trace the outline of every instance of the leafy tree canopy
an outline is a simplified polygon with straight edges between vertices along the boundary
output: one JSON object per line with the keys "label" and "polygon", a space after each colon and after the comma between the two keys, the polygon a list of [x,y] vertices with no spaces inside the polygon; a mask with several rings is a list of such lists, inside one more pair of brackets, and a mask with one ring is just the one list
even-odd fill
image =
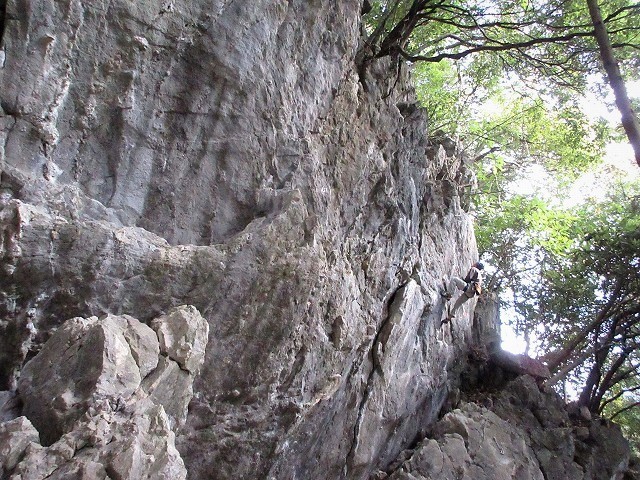
{"label": "leafy tree canopy", "polygon": [[[483,52],[492,53],[496,64],[502,71],[513,72],[537,81],[544,79],[546,83],[573,87],[584,85],[584,75],[599,70],[599,50],[593,35],[593,25],[585,0],[557,0],[535,1],[492,0],[487,2],[479,2],[472,0],[380,0],[371,2],[371,8],[366,18],[369,34],[368,43],[374,57],[396,54],[410,61],[438,62],[445,59],[458,60]],[[619,61],[626,71],[638,71],[637,43],[639,6],[626,0],[610,0],[601,6],[603,18]]]}
{"label": "leafy tree canopy", "polygon": [[[455,130],[469,141],[472,156],[483,155],[507,144],[523,158],[528,153],[549,155],[560,147],[569,133],[571,141],[550,164],[551,168],[568,167],[571,174],[592,162],[584,147],[576,151],[572,147],[588,138],[597,144],[608,133],[601,124],[589,125],[575,100],[588,88],[602,90],[606,77],[618,96],[618,90],[624,89],[623,79],[632,80],[640,77],[640,5],[627,0],[611,0],[596,8],[601,17],[611,54],[616,56],[602,63],[603,56],[590,6],[596,0],[554,0],[532,1],[492,0],[483,3],[472,0],[381,0],[372,2],[365,21],[369,33],[363,63],[386,56],[423,64],[416,68],[416,81],[430,93],[423,95],[435,130],[441,127],[450,134]],[[482,112],[469,110],[469,106],[482,104],[484,100],[498,101],[507,111],[492,124],[482,119]],[[545,131],[545,135],[515,131],[512,127],[517,124],[537,127],[537,133]],[[628,105],[624,109],[618,105],[626,123],[637,123]],[[607,66],[612,63],[623,72],[619,80]],[[540,119],[541,125],[535,125],[532,119]],[[550,132],[559,134],[551,139]],[[464,118],[469,115],[475,122]]]}
{"label": "leafy tree canopy", "polygon": [[[479,246],[496,269],[495,279],[508,285],[514,294],[512,303],[517,314],[516,328],[535,337],[538,351],[544,354],[553,376],[549,385],[569,384],[574,392],[580,392],[579,401],[597,414],[618,415],[618,411],[639,405],[640,389],[640,182],[619,185],[606,199],[593,200],[571,208],[555,206],[534,197],[515,195],[505,202],[501,211],[485,211],[477,230]],[[635,418],[630,412],[621,418]]]}

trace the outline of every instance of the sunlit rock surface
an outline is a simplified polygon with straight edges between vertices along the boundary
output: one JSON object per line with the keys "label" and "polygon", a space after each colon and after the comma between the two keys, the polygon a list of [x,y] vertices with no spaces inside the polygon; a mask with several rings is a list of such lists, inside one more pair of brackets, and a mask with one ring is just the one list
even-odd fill
{"label": "sunlit rock surface", "polygon": [[[0,423],[0,461],[2,478],[38,480],[48,478],[62,479],[77,478],[95,479],[120,478],[186,479],[187,471],[175,444],[175,427],[184,423],[187,407],[192,395],[193,374],[180,369],[179,364],[163,355],[159,347],[159,338],[152,329],[129,316],[108,316],[104,318],[76,318],[66,321],[23,368],[19,383],[19,393],[23,403],[22,416]],[[179,318],[182,332],[198,331],[206,337],[209,326],[194,307],[184,305],[151,322],[157,329],[167,331],[173,328],[169,323]],[[188,356],[195,371],[201,367],[205,352],[185,335],[180,340],[181,351]],[[166,371],[181,372],[182,376],[176,379],[176,372],[167,376]],[[166,336],[161,342],[166,346]]]}

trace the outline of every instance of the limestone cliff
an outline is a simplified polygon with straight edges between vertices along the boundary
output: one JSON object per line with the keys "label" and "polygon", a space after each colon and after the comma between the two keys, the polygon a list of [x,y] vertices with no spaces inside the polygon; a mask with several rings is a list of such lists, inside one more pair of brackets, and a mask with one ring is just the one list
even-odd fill
{"label": "limestone cliff", "polygon": [[[31,362],[50,351],[44,342],[78,322],[105,323],[108,318],[135,318],[147,325],[179,305],[193,305],[209,324],[206,346],[184,341],[176,350],[204,352],[185,419],[177,420],[184,407],[170,402],[171,391],[147,390],[149,414],[167,440],[168,462],[192,478],[359,479],[385,468],[426,432],[458,381],[468,347],[495,336],[495,324],[471,320],[471,301],[451,326],[441,327],[443,278],[464,273],[477,254],[470,220],[461,207],[461,194],[469,182],[467,169],[450,142],[442,145],[428,135],[428,120],[417,106],[404,72],[384,59],[359,68],[361,0],[177,0],[157,1],[3,0],[2,44],[0,50],[0,230],[0,388],[8,399],[3,433],[23,446],[42,439],[45,459],[62,449],[70,459],[85,445],[67,437],[104,410],[84,410],[59,416],[52,431],[44,431],[33,406]],[[150,429],[134,394],[142,384],[158,385],[157,367],[134,368],[125,379],[107,377],[120,386],[109,394],[108,421],[132,429]],[[117,457],[97,451],[86,471],[69,464],[59,474],[128,478],[114,467]],[[139,436],[125,441],[154,446],[130,458],[148,458],[158,443]],[[63,391],[57,394],[63,412],[76,408]],[[122,418],[116,399],[124,395],[130,414]],[[18,457],[2,475],[19,475]],[[157,333],[161,345],[163,335],[183,337],[185,332]],[[147,473],[160,467],[139,460]]]}

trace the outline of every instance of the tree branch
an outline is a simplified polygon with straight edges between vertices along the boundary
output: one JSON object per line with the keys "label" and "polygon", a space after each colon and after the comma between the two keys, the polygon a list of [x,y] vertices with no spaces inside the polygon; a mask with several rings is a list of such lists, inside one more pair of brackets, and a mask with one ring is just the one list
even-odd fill
{"label": "tree branch", "polygon": [[550,371],[554,372],[561,364],[565,362],[580,343],[595,329],[602,323],[613,307],[620,291],[622,287],[622,279],[618,279],[614,288],[614,292],[610,297],[608,301],[602,308],[594,320],[591,321],[583,330],[578,333],[560,349],[549,353],[543,357],[543,361],[546,361]]}
{"label": "tree branch", "polygon": [[608,419],[613,420],[617,417],[617,416],[629,410],[638,406],[640,406],[640,401],[637,401],[619,410]]}
{"label": "tree branch", "polygon": [[446,59],[458,60],[472,54],[480,52],[498,52],[530,47],[541,44],[569,42],[571,40],[576,38],[593,36],[591,32],[575,32],[570,34],[559,36],[532,39],[527,41],[495,45],[481,45],[461,52],[451,53],[443,53],[431,56],[416,55],[412,55],[406,52],[402,49],[399,49],[399,52],[406,60],[414,62],[418,61],[437,62]]}
{"label": "tree branch", "polygon": [[600,50],[600,54],[604,68],[608,76],[608,80],[614,94],[617,107],[621,114],[623,127],[631,145],[634,151],[636,163],[640,166],[640,125],[637,120],[636,116],[627,93],[626,87],[613,51],[605,23],[603,21],[597,0],[586,0],[595,30],[594,35],[599,46]]}

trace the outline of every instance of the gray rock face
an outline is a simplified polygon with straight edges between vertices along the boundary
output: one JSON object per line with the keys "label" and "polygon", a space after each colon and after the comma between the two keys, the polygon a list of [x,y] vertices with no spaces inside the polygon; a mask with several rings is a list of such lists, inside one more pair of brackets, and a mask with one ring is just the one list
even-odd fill
{"label": "gray rock face", "polygon": [[629,447],[617,426],[599,420],[589,421],[570,417],[558,396],[541,392],[531,376],[521,376],[493,395],[487,395],[477,399],[491,409],[472,403],[463,403],[459,408],[445,415],[434,427],[430,435],[412,452],[405,454],[406,460],[395,466],[389,475],[381,474],[377,477],[391,480],[414,479],[508,479],[517,478],[542,480],[581,479],[585,480],[620,479],[624,477],[629,459]]}
{"label": "gray rock face", "polygon": [[258,191],[280,188],[300,165],[308,147],[306,134],[328,111],[357,46],[359,1],[287,3],[265,0],[246,5],[221,1],[118,1],[105,7],[70,0],[29,3],[7,0],[1,80],[3,87],[2,104],[5,114],[4,155],[31,180],[77,185],[87,196],[114,210],[114,216],[128,225],[138,224],[167,238],[172,244],[208,244],[221,242],[242,230],[247,224],[273,210],[270,199],[260,200]]}
{"label": "gray rock face", "polygon": [[[78,465],[73,458],[76,426],[90,415],[92,427],[140,431],[157,423],[157,438],[148,444],[141,436],[126,451],[161,478],[173,468],[144,463],[151,458],[174,458],[173,437],[192,478],[363,478],[394,460],[433,421],[464,367],[463,352],[479,340],[468,302],[453,324],[440,327],[445,306],[439,292],[448,277],[463,274],[477,256],[471,221],[462,208],[461,195],[472,179],[454,144],[427,137],[428,120],[417,106],[404,69],[396,83],[397,66],[388,60],[372,61],[365,70],[357,62],[361,46],[360,0],[225,1],[203,0],[81,2],[76,0],[7,1],[0,55],[0,356],[0,390],[25,392],[25,410],[48,446],[30,449],[21,470],[62,463],[42,458],[64,458],[67,475],[133,477],[134,460],[116,461],[104,443],[97,442],[88,461]],[[115,385],[126,403],[150,402],[134,409],[150,418],[122,416],[116,405],[92,414],[90,406],[102,397],[113,398]],[[52,337],[69,348],[67,364],[36,367],[39,358],[54,358],[43,345]],[[193,304],[207,322],[184,323],[172,307]],[[155,327],[161,336],[158,358],[149,330],[124,316]],[[109,349],[116,364],[97,360],[92,346]],[[56,402],[37,404],[41,389],[55,391]],[[482,338],[494,338],[495,325],[483,322]],[[151,321],[166,314],[169,323],[159,327]],[[187,352],[182,340],[194,342]]]}
{"label": "gray rock face", "polygon": [[[187,472],[182,459],[175,446],[175,429],[185,422],[187,405],[192,397],[194,374],[181,369],[179,363],[160,354],[159,340],[153,330],[132,317],[110,315],[104,318],[75,318],[65,322],[45,344],[41,351],[24,366],[19,384],[20,398],[24,402],[23,415],[0,424],[0,458],[2,466],[2,478],[39,480],[44,478],[59,479],[80,478],[93,479],[122,478],[185,479]],[[181,332],[191,332],[190,327],[197,326],[206,339],[208,326],[197,310],[189,305],[174,309],[152,323],[160,332],[172,328],[167,322],[180,320]],[[204,357],[202,341],[198,345],[195,334],[180,338],[180,353],[189,360],[194,372],[200,368]]]}
{"label": "gray rock face", "polygon": [[[461,273],[477,255],[471,224],[460,205],[460,194],[469,178],[454,150],[426,140],[427,121],[406,84],[406,71],[395,89],[395,67],[383,60],[360,72],[355,60],[360,45],[359,0],[229,3],[220,1],[113,2],[105,6],[72,1],[26,3],[8,0],[0,73],[2,192],[3,266],[8,273],[0,280],[0,389],[14,389],[25,359],[41,349],[51,332],[71,316],[130,315],[146,323],[175,306],[189,303],[202,312],[210,328],[204,363],[197,377],[187,419],[183,402],[170,402],[167,381],[182,389],[191,361],[176,350],[166,355],[183,363],[179,369],[164,362],[140,384],[165,404],[171,425],[181,426],[176,441],[193,478],[341,478],[364,478],[377,466],[391,461],[436,415],[459,369],[454,359],[472,338],[469,304],[454,326],[440,329],[443,305],[438,293],[443,277]],[[130,391],[138,382],[136,367],[145,363],[131,349],[124,381]],[[70,428],[59,420],[59,430],[48,441]]]}

